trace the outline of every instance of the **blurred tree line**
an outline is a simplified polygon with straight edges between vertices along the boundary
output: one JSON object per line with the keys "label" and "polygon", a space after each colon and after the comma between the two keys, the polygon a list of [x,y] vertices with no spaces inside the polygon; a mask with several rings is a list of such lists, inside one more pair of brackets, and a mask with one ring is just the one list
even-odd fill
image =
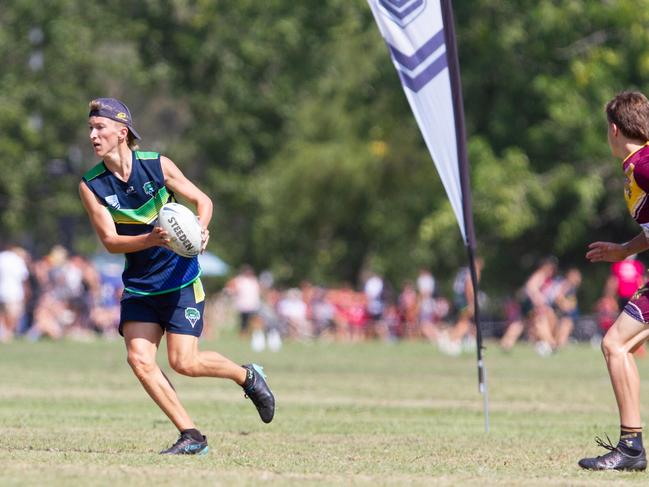
{"label": "blurred tree line", "polygon": [[[96,163],[87,139],[87,102],[96,96],[117,96],[129,105],[145,148],[166,153],[216,201],[210,248],[234,266],[247,261],[259,269],[271,269],[281,283],[294,283],[306,278],[325,284],[356,281],[363,268],[385,273],[397,287],[424,265],[447,284],[466,258],[456,221],[365,0],[281,0],[225,2],[194,0],[107,0],[99,3],[76,0],[7,0],[0,4],[0,216],[3,240],[21,243],[38,255],[57,242],[83,253],[96,252],[98,244],[77,197],[79,175]],[[624,241],[638,232],[625,210],[622,194],[622,175],[606,144],[605,102],[622,89],[646,90],[649,77],[649,0],[455,0],[455,10],[465,102],[478,248],[486,261],[483,286],[489,294],[509,293],[519,287],[540,258],[554,253],[564,265],[577,265],[587,272],[587,296],[596,296],[609,267],[588,265],[583,257],[587,243],[597,238]]]}

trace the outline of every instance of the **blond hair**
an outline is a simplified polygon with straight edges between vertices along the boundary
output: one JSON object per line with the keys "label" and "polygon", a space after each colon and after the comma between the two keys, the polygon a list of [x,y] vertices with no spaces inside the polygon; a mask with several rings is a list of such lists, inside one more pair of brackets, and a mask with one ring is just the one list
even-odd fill
{"label": "blond hair", "polygon": [[[130,150],[134,151],[140,149],[136,141],[137,140],[129,128],[127,135],[127,144]],[[101,109],[101,102],[97,100],[94,100],[89,103],[89,108],[90,112],[97,111]],[[126,124],[113,120],[114,122],[127,127]]]}

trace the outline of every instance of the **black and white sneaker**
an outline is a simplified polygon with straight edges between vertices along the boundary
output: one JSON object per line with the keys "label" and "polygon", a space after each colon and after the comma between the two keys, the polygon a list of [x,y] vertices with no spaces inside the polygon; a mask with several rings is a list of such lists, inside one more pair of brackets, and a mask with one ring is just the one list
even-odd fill
{"label": "black and white sneaker", "polygon": [[601,456],[590,458],[583,458],[578,463],[582,468],[590,470],[615,470],[636,471],[645,470],[647,466],[646,454],[644,448],[638,455],[631,455],[623,451],[617,446],[613,446],[612,441],[607,437],[608,443],[604,442],[600,437],[595,437],[596,444],[610,451]]}
{"label": "black and white sneaker", "polygon": [[247,376],[246,381],[243,387],[246,398],[250,398],[258,411],[260,417],[264,423],[269,423],[273,420],[275,408],[275,399],[266,381],[266,376],[263,371],[263,367],[256,364],[247,364],[242,366],[247,370]]}
{"label": "black and white sneaker", "polygon": [[197,441],[188,434],[182,433],[177,441],[169,448],[160,452],[160,454],[167,455],[204,455],[208,453],[209,449],[206,437],[204,435],[202,441]]}

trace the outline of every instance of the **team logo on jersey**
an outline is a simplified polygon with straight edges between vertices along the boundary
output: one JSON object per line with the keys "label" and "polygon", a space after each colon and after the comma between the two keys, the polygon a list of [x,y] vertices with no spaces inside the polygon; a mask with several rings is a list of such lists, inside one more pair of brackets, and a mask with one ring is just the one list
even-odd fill
{"label": "team logo on jersey", "polygon": [[115,209],[119,209],[120,208],[120,204],[118,198],[116,194],[106,196],[105,200],[108,205]]}
{"label": "team logo on jersey", "polygon": [[146,194],[152,197],[155,192],[155,187],[153,183],[154,182],[148,181],[143,185],[143,189]]}
{"label": "team logo on jersey", "polygon": [[185,317],[190,323],[192,327],[193,328],[198,320],[200,319],[200,311],[195,308],[185,308]]}

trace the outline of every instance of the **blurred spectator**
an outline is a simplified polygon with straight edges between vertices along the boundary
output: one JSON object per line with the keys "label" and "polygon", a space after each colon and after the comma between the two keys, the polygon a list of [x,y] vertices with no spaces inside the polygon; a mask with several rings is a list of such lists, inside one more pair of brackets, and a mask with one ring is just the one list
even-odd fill
{"label": "blurred spectator", "polygon": [[364,291],[366,303],[366,314],[368,323],[368,327],[367,331],[368,337],[381,336],[385,336],[385,331],[383,328],[383,317],[385,306],[385,299],[387,294],[386,289],[387,287],[383,277],[372,271],[365,282],[363,291]]}
{"label": "blurred spectator", "polygon": [[543,260],[527,280],[520,294],[520,315],[510,322],[500,342],[501,346],[505,351],[511,349],[527,328],[529,338],[536,343],[537,352],[541,355],[547,355],[551,353],[554,347],[555,343],[551,328],[551,319],[550,314],[552,310],[548,290],[551,285],[557,269],[557,260],[553,256]]}
{"label": "blurred spectator", "polygon": [[[461,267],[455,277],[453,285],[453,303],[457,319],[456,323],[450,330],[447,335],[445,333],[440,343],[440,350],[452,355],[456,355],[462,350],[463,342],[465,342],[468,349],[475,349],[475,324],[474,320],[475,310],[475,297],[473,284],[469,267]],[[479,257],[475,259],[475,268],[478,281],[480,280],[484,262],[482,258]]]}
{"label": "blurred spectator", "polygon": [[310,303],[311,315],[313,323],[313,332],[316,337],[326,337],[341,338],[337,333],[335,321],[335,308],[329,299],[327,291],[322,288],[317,288]]}
{"label": "blurred spectator", "polygon": [[28,283],[29,272],[23,255],[25,251],[18,247],[9,247],[0,252],[0,341],[8,342],[12,340],[25,310],[25,305],[26,287]]}
{"label": "blurred spectator", "polygon": [[574,327],[576,321],[579,315],[577,293],[582,281],[582,276],[580,271],[575,268],[571,268],[566,272],[565,277],[561,277],[556,280],[553,307],[555,315],[553,326],[555,345],[555,350],[564,346],[567,342]]}
{"label": "blurred spectator", "polygon": [[604,293],[615,295],[618,302],[619,309],[622,310],[628,301],[636,291],[640,287],[644,284],[645,265],[636,259],[636,255],[632,255],[623,260],[612,264],[610,274],[606,284],[607,289]]}
{"label": "blurred spectator", "polygon": [[[402,322],[401,331],[401,337],[407,339],[414,339],[420,336],[418,324],[419,312],[418,294],[416,289],[411,281],[404,281],[398,300],[398,307]],[[426,288],[424,292],[432,292],[430,288]]]}
{"label": "blurred spectator", "polygon": [[261,321],[265,342],[262,342],[262,339],[257,338],[256,350],[259,351],[267,345],[271,351],[278,351],[282,346],[282,334],[286,333],[283,321],[279,315],[277,310],[278,304],[281,298],[279,291],[268,287],[263,294],[259,311],[259,317]]}
{"label": "blurred spectator", "polygon": [[[421,332],[430,342],[437,343],[441,332],[440,327],[441,318],[437,301],[434,295],[435,289],[435,281],[431,273],[426,269],[420,269],[416,283],[418,295],[417,310],[418,327]],[[408,300],[410,298],[406,295],[404,299]]]}
{"label": "blurred spectator", "polygon": [[63,267],[67,259],[67,251],[61,246],[54,246],[47,255],[35,262],[35,272],[40,285],[41,293],[34,312],[34,326],[33,333],[55,339],[61,338],[70,324],[74,321],[74,313],[68,308],[64,299],[67,294]]}
{"label": "blurred spectator", "polygon": [[120,303],[123,286],[121,275],[123,267],[115,262],[108,262],[101,265],[97,265],[96,269],[98,276],[98,288],[92,293],[93,297],[92,308],[90,314],[90,321],[94,330],[98,333],[110,337],[116,337],[120,319]]}
{"label": "blurred spectator", "polygon": [[417,290],[421,296],[428,296],[432,297],[435,293],[435,287],[436,283],[434,278],[430,271],[422,267],[419,271],[418,276],[416,282]]}
{"label": "blurred spectator", "polygon": [[239,331],[241,336],[248,336],[250,333],[251,320],[255,317],[259,309],[261,303],[260,290],[260,284],[251,266],[245,265],[241,268],[241,272],[226,284],[226,290],[234,298],[235,307],[239,314]]}
{"label": "blurred spectator", "polygon": [[277,305],[278,314],[286,323],[289,335],[293,338],[300,339],[310,338],[313,336],[310,324],[307,319],[307,306],[303,299],[301,289],[293,288],[288,290],[280,300]]}
{"label": "blurred spectator", "polygon": [[365,337],[365,329],[367,322],[367,317],[364,293],[358,293],[354,291],[349,283],[344,283],[342,287],[335,290],[328,294],[335,309],[335,321],[338,335],[352,341],[362,341]]}
{"label": "blurred spectator", "polygon": [[21,324],[18,331],[20,335],[27,335],[32,339],[38,337],[38,333],[32,335],[36,306],[39,301],[41,292],[39,281],[36,274],[33,257],[27,251],[23,249],[23,258],[25,261],[28,271],[28,280],[25,289],[26,293],[25,298],[25,309]]}
{"label": "blurred spectator", "polygon": [[595,310],[597,317],[597,322],[602,337],[614,323],[620,311],[617,299],[613,296],[609,294],[604,294],[597,302],[595,306]]}

